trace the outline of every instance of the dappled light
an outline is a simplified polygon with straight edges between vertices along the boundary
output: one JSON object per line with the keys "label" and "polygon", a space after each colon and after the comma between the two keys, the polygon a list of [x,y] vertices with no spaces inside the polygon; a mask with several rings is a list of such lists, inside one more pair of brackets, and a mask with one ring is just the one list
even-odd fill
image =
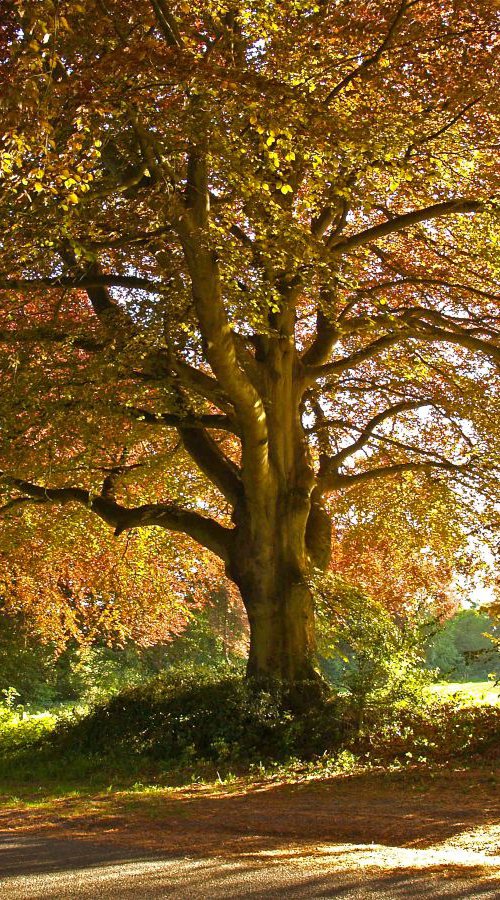
{"label": "dappled light", "polygon": [[498,78],[500,10],[491,0],[0,0],[0,802],[0,897],[4,898],[134,898],[433,898],[498,900],[500,893],[500,582],[498,577],[500,497],[500,199]]}

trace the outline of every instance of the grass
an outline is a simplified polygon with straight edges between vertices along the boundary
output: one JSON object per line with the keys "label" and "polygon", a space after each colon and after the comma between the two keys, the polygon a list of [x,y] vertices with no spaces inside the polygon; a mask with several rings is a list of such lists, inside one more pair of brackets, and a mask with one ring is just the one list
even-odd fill
{"label": "grass", "polygon": [[[389,771],[417,766],[431,770],[447,764],[446,754],[450,755],[460,765],[477,764],[486,747],[485,761],[491,753],[493,731],[498,728],[499,689],[489,682],[441,683],[432,686],[428,702],[424,700],[420,708],[402,707],[393,721],[385,715],[378,724],[372,722],[359,740],[347,740],[308,760],[289,754],[287,758],[272,759],[249,755],[231,756],[225,744],[217,757],[203,759],[200,753],[190,752],[179,758],[172,754],[163,756],[134,751],[127,742],[112,741],[110,746],[96,750],[93,731],[89,744],[78,746],[78,729],[73,727],[67,703],[43,712],[39,710],[20,714],[0,706],[0,807],[25,806],[41,807],[63,798],[84,802],[95,796],[125,792],[140,794],[195,784],[217,786],[256,780],[290,780],[328,777],[379,768]],[[43,740],[66,718],[68,741],[62,748]],[[182,701],[180,722],[185,724],[188,710]],[[151,715],[146,708],[141,711],[150,723]],[[203,719],[211,720],[207,706]],[[195,747],[187,743],[187,751]]]}
{"label": "grass", "polygon": [[500,685],[495,686],[493,681],[472,682],[441,682],[431,685],[429,689],[432,695],[436,695],[442,699],[448,699],[454,697],[467,702],[472,700],[474,703],[498,705],[500,702]]}

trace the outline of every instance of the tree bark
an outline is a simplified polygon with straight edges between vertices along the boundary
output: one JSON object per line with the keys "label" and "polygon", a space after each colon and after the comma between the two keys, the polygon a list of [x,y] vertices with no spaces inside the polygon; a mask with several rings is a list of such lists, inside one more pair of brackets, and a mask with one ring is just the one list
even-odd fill
{"label": "tree bark", "polygon": [[[313,536],[323,548],[321,563],[325,567],[330,557],[325,552],[325,528],[317,529],[318,506],[298,491],[291,491],[286,498],[278,498],[259,528],[250,529],[240,524],[237,530],[239,534],[227,573],[239,589],[247,612],[250,628],[250,649],[246,675],[253,679],[281,682],[289,692],[298,695],[318,695],[318,691],[311,690],[311,685],[324,686],[321,678],[316,669],[316,650],[313,597],[308,581],[313,566],[317,566],[318,554],[315,550]],[[314,527],[307,527],[310,519]]]}
{"label": "tree bark", "polygon": [[283,572],[281,582],[270,596],[259,596],[255,593],[244,599],[248,614],[250,626],[250,650],[247,668],[247,677],[258,678],[268,678],[290,684],[305,681],[316,681],[318,676],[314,666],[315,658],[314,613],[312,596],[306,584],[291,577],[289,573]]}

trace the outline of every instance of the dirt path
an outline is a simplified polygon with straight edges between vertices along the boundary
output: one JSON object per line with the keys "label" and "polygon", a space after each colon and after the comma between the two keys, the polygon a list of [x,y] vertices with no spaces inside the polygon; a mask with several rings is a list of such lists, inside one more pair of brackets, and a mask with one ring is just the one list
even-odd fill
{"label": "dirt path", "polygon": [[0,815],[0,897],[7,898],[174,897],[216,898],[229,897],[402,897],[496,898],[500,896],[500,799],[498,789],[499,771],[491,770],[443,773],[436,777],[403,774],[355,776],[292,784],[237,785],[219,789],[199,787],[187,790],[167,790],[146,794],[103,795],[87,800],[60,800],[41,808],[6,807]]}

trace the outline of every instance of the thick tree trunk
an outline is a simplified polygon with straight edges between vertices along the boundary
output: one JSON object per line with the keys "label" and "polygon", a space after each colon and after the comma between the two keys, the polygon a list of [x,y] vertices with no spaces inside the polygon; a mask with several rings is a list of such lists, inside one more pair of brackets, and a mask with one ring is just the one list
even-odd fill
{"label": "thick tree trunk", "polygon": [[245,598],[250,626],[250,649],[247,672],[250,677],[275,679],[283,682],[294,683],[300,681],[314,680],[318,677],[314,667],[315,657],[314,616],[312,595],[305,583],[293,582],[284,572],[281,582],[270,596],[252,596]]}
{"label": "thick tree trunk", "polygon": [[277,681],[289,686],[291,694],[313,697],[314,691],[306,684],[324,685],[315,667],[316,657],[313,598],[307,581],[313,567],[326,567],[330,554],[330,522],[323,509],[321,495],[315,491],[315,473],[302,423],[302,398],[304,386],[294,340],[295,319],[292,287],[282,284],[283,310],[272,320],[273,334],[260,350],[265,366],[261,371],[260,389],[264,400],[266,432],[260,446],[266,457],[266,464],[257,480],[243,467],[244,496],[234,509],[235,545],[227,572],[239,589],[248,615],[250,627],[250,649],[247,672],[250,678]]}
{"label": "thick tree trunk", "polygon": [[[239,589],[248,615],[250,627],[250,650],[246,675],[252,678],[282,682],[292,689],[308,693],[305,683],[322,685],[322,680],[315,667],[316,659],[314,604],[307,576],[315,557],[306,545],[306,526],[297,527],[297,518],[305,523],[308,517],[297,513],[297,503],[293,502],[286,515],[277,516],[273,529],[263,523],[262,531],[242,537],[228,573]],[[303,506],[303,499],[299,498],[298,505]]]}

